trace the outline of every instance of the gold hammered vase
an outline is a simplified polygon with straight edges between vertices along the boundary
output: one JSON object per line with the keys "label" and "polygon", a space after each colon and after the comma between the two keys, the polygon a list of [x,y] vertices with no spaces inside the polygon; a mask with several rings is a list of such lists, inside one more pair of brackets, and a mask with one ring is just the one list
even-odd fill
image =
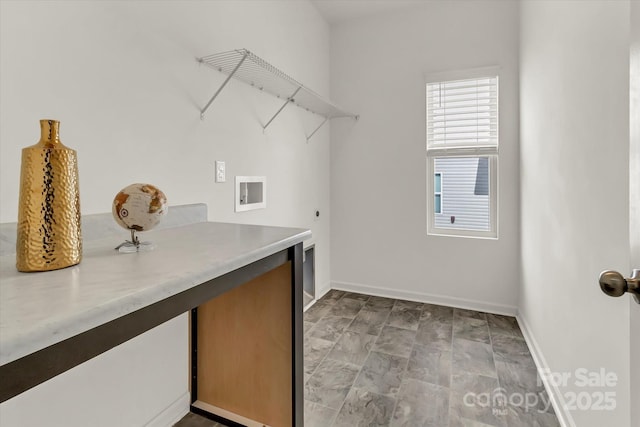
{"label": "gold hammered vase", "polygon": [[59,138],[59,120],[40,120],[41,136],[39,143],[22,149],[22,156],[16,250],[16,266],[19,271],[27,272],[57,270],[77,264],[81,261],[82,251],[81,224],[77,159],[76,151],[63,145]]}

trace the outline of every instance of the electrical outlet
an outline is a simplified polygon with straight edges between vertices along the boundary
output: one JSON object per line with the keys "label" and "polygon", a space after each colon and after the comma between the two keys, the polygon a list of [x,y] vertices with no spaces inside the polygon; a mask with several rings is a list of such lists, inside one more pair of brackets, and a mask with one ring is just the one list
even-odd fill
{"label": "electrical outlet", "polygon": [[216,161],[215,164],[215,182],[217,183],[221,183],[226,181],[226,168],[225,161]]}

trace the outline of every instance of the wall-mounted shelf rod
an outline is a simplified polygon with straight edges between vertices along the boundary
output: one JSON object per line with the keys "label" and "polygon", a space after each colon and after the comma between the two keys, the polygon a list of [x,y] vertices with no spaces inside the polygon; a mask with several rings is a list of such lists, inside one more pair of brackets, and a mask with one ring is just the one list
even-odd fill
{"label": "wall-mounted shelf rod", "polygon": [[287,104],[292,103],[306,110],[326,118],[307,138],[308,141],[322,126],[328,120],[335,118],[345,117],[357,119],[357,115],[346,111],[324,99],[319,95],[256,55],[246,49],[232,50],[198,58],[198,61],[228,76],[201,111],[201,118],[232,77],[244,82],[255,88],[287,101],[262,128],[265,129],[277,117]]}
{"label": "wall-mounted shelf rod", "polygon": [[[204,114],[209,107],[219,94],[229,81],[235,74],[248,56],[248,51],[242,57],[238,63],[215,93],[214,94],[201,111],[201,120],[204,120]],[[202,63],[202,58],[197,60]]]}
{"label": "wall-mounted shelf rod", "polygon": [[[314,129],[308,137],[307,135],[307,142],[311,139],[316,132],[329,120],[329,117],[325,117],[323,121],[321,122],[319,126]],[[358,117],[356,115],[356,121]]]}
{"label": "wall-mounted shelf rod", "polygon": [[300,91],[301,87],[298,87],[293,94],[289,97],[288,97],[286,101],[280,108],[267,123],[263,126],[263,130],[267,130],[266,129],[271,123],[280,113],[289,103],[295,102],[295,98],[296,94]]}

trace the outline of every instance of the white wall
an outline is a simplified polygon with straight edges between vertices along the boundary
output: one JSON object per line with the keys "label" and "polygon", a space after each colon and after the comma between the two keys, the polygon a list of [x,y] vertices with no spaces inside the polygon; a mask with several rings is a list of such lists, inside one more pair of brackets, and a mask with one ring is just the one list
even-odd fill
{"label": "white wall", "polygon": [[[629,266],[629,15],[629,1],[552,2],[526,1],[521,4],[521,97],[522,289],[519,307],[520,315],[535,343],[534,350],[551,371],[572,374],[566,387],[560,387],[559,393],[570,401],[571,393],[588,393],[583,402],[596,392],[615,391],[617,406],[615,411],[579,410],[570,412],[575,424],[581,427],[630,426],[629,377],[629,304],[626,298],[615,299],[605,296],[598,287],[597,277],[602,270],[613,269],[626,273]],[[597,372],[602,368],[617,375],[619,384],[614,388],[577,387],[575,371],[578,367]]]}
{"label": "white wall", "polygon": [[188,315],[184,314],[78,366],[5,402],[0,405],[0,425],[10,427],[34,426],[67,426],[90,427],[139,426],[168,427],[187,411],[190,400],[188,393],[188,339],[185,329],[188,322]]}
{"label": "white wall", "polygon": [[[459,1],[455,2],[428,2],[421,7],[334,25],[331,34],[331,92],[335,102],[348,106],[361,115],[358,123],[336,122],[332,125],[331,174],[332,225],[331,230],[331,277],[333,286],[373,293],[475,308],[489,311],[514,313],[518,295],[519,261],[518,68],[518,3],[499,1]],[[453,237],[426,236],[426,227],[425,73],[483,67],[500,66],[499,240],[466,239]]]}
{"label": "white wall", "polygon": [[[630,206],[630,233],[631,264],[629,269],[640,268],[640,2],[631,2],[631,31],[630,114],[630,154],[629,158]],[[633,299],[629,298],[630,309],[631,345],[631,360],[638,360],[640,356],[640,310]],[[631,401],[640,402],[640,363],[631,365]],[[632,405],[631,425],[640,425],[640,404]]]}
{"label": "white wall", "polygon": [[[0,6],[0,124],[0,222],[16,221],[21,148],[38,142],[40,118],[61,119],[61,141],[78,151],[82,213],[109,212],[114,194],[131,182],[150,182],[163,189],[172,205],[201,202],[209,204],[209,220],[304,227],[312,230],[316,250],[316,284],[329,287],[329,126],[324,127],[307,144],[305,136],[322,120],[295,107],[287,107],[263,134],[262,126],[280,106],[282,102],[238,82],[231,82],[209,109],[203,122],[199,110],[224,80],[224,76],[194,61],[197,56],[246,47],[321,94],[329,95],[329,28],[309,1],[253,1],[1,1]],[[133,354],[119,348],[106,374],[119,381],[117,399],[96,399],[89,391],[102,385],[73,372],[54,386],[24,394],[16,405],[10,401],[0,406],[0,412],[9,425],[96,425],[96,416],[106,425],[137,425],[151,419],[187,391],[187,357],[168,350],[172,345],[182,345],[187,333],[186,318],[180,318],[178,330],[164,328],[159,339],[146,350],[146,357],[161,361],[167,372],[178,372],[183,382],[166,381],[149,367],[136,376],[121,369]],[[266,175],[268,183],[267,209],[237,214],[233,212],[234,175]],[[131,407],[105,408],[125,397],[140,403],[142,394],[152,396],[143,411]],[[227,161],[227,184],[214,184],[214,160]],[[322,212],[319,221],[313,221],[315,208]],[[90,390],[72,396],[72,390]]]}

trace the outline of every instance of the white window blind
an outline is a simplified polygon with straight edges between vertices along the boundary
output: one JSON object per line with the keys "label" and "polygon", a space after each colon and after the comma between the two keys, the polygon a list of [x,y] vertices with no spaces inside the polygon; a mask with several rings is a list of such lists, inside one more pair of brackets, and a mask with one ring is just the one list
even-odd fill
{"label": "white window blind", "polygon": [[471,148],[486,152],[497,152],[498,140],[498,77],[490,77],[441,82],[427,83],[426,87],[427,109],[427,150],[436,150],[443,151],[449,149]]}

